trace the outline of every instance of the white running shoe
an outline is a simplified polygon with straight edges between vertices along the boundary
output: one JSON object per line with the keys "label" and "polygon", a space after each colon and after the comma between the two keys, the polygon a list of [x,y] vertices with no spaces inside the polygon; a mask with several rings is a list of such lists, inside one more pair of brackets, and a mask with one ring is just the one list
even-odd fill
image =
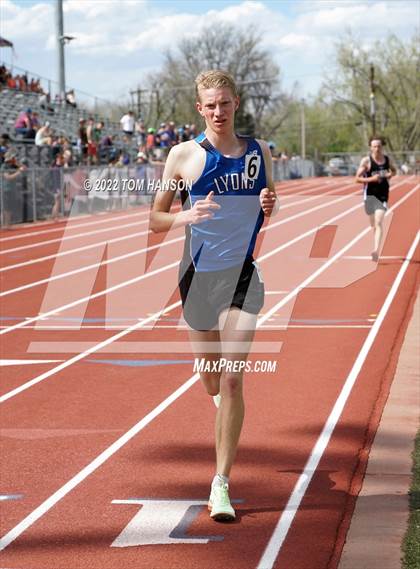
{"label": "white running shoe", "polygon": [[219,392],[217,395],[213,396],[213,401],[216,408],[219,408],[220,406],[221,400],[221,396]]}
{"label": "white running shoe", "polygon": [[228,491],[228,484],[221,485],[212,485],[211,492],[208,504],[208,508],[210,512],[210,517],[217,521],[231,521],[235,519],[235,512],[230,502]]}

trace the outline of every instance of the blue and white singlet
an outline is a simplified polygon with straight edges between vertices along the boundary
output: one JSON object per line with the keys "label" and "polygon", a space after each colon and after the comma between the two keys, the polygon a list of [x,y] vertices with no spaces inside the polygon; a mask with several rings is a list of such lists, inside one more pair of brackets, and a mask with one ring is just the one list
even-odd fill
{"label": "blue and white singlet", "polygon": [[262,189],[266,187],[266,177],[263,153],[259,144],[255,139],[246,137],[247,147],[245,154],[237,158],[229,158],[222,155],[206,138],[205,133],[201,133],[195,140],[206,152],[206,162],[202,173],[196,182],[189,186],[181,193],[183,209],[191,208],[197,200],[205,199],[210,191],[214,191],[214,201],[221,206],[219,210],[213,210],[214,216],[210,219],[200,223],[186,226],[186,239],[182,263],[193,264],[196,271],[214,271],[226,269],[238,265],[242,265],[246,257],[252,257],[257,235],[263,223],[264,217],[260,204],[259,195]]}

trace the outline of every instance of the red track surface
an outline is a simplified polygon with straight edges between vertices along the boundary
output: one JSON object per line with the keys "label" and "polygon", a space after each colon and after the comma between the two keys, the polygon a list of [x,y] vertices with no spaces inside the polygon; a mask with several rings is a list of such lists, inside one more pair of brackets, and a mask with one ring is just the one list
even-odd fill
{"label": "red track surface", "polygon": [[[185,569],[224,567],[236,569],[332,569],[337,566],[370,447],[389,389],[417,287],[418,246],[409,264],[403,262],[418,233],[419,177],[393,179],[390,206],[394,205],[379,265],[354,257],[370,255],[372,238],[369,232],[340,255],[340,250],[366,228],[367,219],[359,207],[335,221],[329,221],[361,202],[360,190],[347,179],[282,183],[278,188],[285,209],[269,223],[283,222],[261,233],[259,254],[267,292],[263,315],[299,286],[257,331],[255,345],[266,344],[265,352],[252,353],[252,360],[277,360],[276,373],[249,373],[245,379],[246,419],[231,482],[231,497],[242,501],[237,506],[238,519],[234,524],[218,524],[210,520],[205,505],[214,468],[213,429],[215,407],[197,381],[154,417],[147,415],[193,375],[191,363],[140,366],[117,365],[117,360],[192,360],[185,329],[175,329],[178,306],[157,322],[136,330],[73,363],[63,363],[178,299],[174,290],[176,266],[49,316],[45,321],[29,319],[143,274],[144,261],[154,269],[178,260],[182,241],[136,256],[27,288],[1,297],[2,359],[61,360],[57,362],[2,367],[2,457],[0,476],[2,500],[0,564],[2,568],[39,569]],[[135,237],[110,243],[107,249],[96,247],[1,271],[2,292],[158,244],[158,236],[136,235],[147,230],[147,210],[71,220],[64,227],[45,224],[0,234],[3,268],[136,233]],[[312,451],[400,270],[407,265],[405,273],[359,373],[330,439],[314,468],[301,477]],[[168,521],[181,499],[193,506],[176,533],[162,542],[173,528]],[[112,548],[112,544],[124,530],[143,506],[143,515],[129,536],[133,542],[149,544]],[[98,464],[92,462],[136,424],[136,433]],[[266,549],[281,516],[283,539]],[[285,508],[300,477],[300,501]],[[103,320],[111,307],[116,329],[104,329]],[[293,240],[289,245],[265,259],[274,249]],[[149,507],[147,500],[167,500]],[[186,543],[185,535],[203,541]],[[358,196],[333,202],[356,191]],[[85,313],[81,330],[76,319]],[[281,343],[281,351],[266,351]],[[156,346],[147,354],[145,344]],[[88,235],[99,228],[109,231]],[[56,239],[44,245],[23,247]],[[157,521],[146,514],[155,511]],[[133,500],[123,505],[112,501]],[[298,236],[313,229],[307,237]]]}

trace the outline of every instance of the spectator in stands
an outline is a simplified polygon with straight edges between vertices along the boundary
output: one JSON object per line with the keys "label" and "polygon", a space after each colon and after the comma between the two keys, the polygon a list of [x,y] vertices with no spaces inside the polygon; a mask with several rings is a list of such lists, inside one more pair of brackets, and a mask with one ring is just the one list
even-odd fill
{"label": "spectator in stands", "polygon": [[119,168],[122,167],[129,165],[130,161],[130,157],[129,156],[126,152],[122,151],[118,157],[117,162],[116,160],[115,166]]}
{"label": "spectator in stands", "polygon": [[149,157],[153,156],[154,155],[155,143],[155,129],[153,128],[149,128],[147,132],[146,143],[146,152]]}
{"label": "spectator in stands", "polygon": [[9,149],[10,145],[10,136],[6,133],[5,133],[0,136],[0,165],[3,164],[5,155]]}
{"label": "spectator in stands", "polygon": [[26,138],[31,139],[35,138],[35,130],[33,126],[32,111],[29,107],[26,111],[22,111],[18,116],[15,123],[15,130],[16,134],[22,134]]}
{"label": "spectator in stands", "polygon": [[61,145],[61,153],[63,153],[67,150],[70,150],[71,154],[72,152],[72,145],[70,140],[66,136],[62,136],[61,139],[60,143]]}
{"label": "spectator in stands", "polygon": [[77,107],[74,90],[72,89],[66,93],[66,103],[73,107],[73,108],[77,108]]}
{"label": "spectator in stands", "polygon": [[189,134],[190,140],[192,140],[196,138],[198,134],[197,132],[197,128],[195,124],[191,124],[189,127]]}
{"label": "spectator in stands", "polygon": [[40,108],[44,110],[49,114],[54,114],[54,109],[51,104],[51,100],[50,93],[46,93],[41,90],[40,95],[38,99],[38,104]]}
{"label": "spectator in stands", "polygon": [[140,150],[137,154],[136,160],[136,164],[142,166],[140,165],[144,165],[148,163],[148,158],[145,152],[141,151]]}
{"label": "spectator in stands", "polygon": [[7,68],[3,65],[1,65],[0,68],[0,85],[2,86],[6,86],[7,84]]}
{"label": "spectator in stands", "polygon": [[22,176],[26,169],[26,165],[18,163],[15,151],[9,149],[4,156],[4,162],[1,166],[1,176],[3,179],[3,229],[9,229],[12,221],[13,213],[15,206],[18,201],[16,194],[16,182],[18,178]]}
{"label": "spectator in stands", "polygon": [[19,89],[22,91],[27,91],[28,85],[28,78],[26,74],[25,72],[25,74],[16,77],[19,77],[19,83],[18,81],[19,87]]}
{"label": "spectator in stands", "polygon": [[78,146],[82,163],[86,163],[87,159],[88,141],[86,131],[86,122],[84,118],[79,119],[78,142]]}
{"label": "spectator in stands", "polygon": [[54,221],[58,221],[58,217],[60,212],[61,199],[63,178],[63,174],[62,170],[64,163],[62,154],[58,153],[55,157],[53,164],[51,166],[51,177],[52,189],[54,200],[51,216]]}
{"label": "spectator in stands", "polygon": [[40,127],[41,126],[39,118],[39,114],[37,111],[33,111],[32,114],[32,125],[34,130],[37,131]]}
{"label": "spectator in stands", "polygon": [[145,152],[146,142],[146,129],[143,121],[139,119],[140,120],[136,121],[135,127],[136,141],[138,148],[139,146],[139,151]]}
{"label": "spectator in stands", "polygon": [[101,121],[98,125],[101,125],[100,132],[100,138],[98,148],[98,156],[100,162],[108,162],[111,158],[115,156],[115,151],[113,143],[113,139],[111,135],[104,133],[104,123]]}
{"label": "spectator in stands", "polygon": [[87,156],[88,164],[97,164],[97,142],[95,128],[95,122],[93,117],[89,117],[88,120],[86,129],[87,143]]}
{"label": "spectator in stands", "polygon": [[135,120],[133,112],[130,109],[120,120],[121,127],[124,134],[131,139],[132,136],[134,132],[135,122]]}
{"label": "spectator in stands", "polygon": [[268,146],[270,150],[271,156],[274,157],[276,156],[276,145],[273,141],[269,141],[268,144]]}
{"label": "spectator in stands", "polygon": [[175,129],[175,123],[171,121],[172,122],[165,123],[163,132],[161,134],[161,141],[160,146],[165,149],[163,156],[165,159],[171,147],[177,143],[177,135]]}
{"label": "spectator in stands", "polygon": [[147,177],[148,171],[147,166],[149,161],[147,156],[145,152],[139,151],[137,154],[135,165],[135,176],[137,180],[143,180],[143,183],[135,193],[136,197],[135,202],[138,203],[141,195],[147,192]]}
{"label": "spectator in stands", "polygon": [[16,89],[17,87],[17,83],[14,77],[13,77],[10,72],[7,77],[7,87],[10,89]]}
{"label": "spectator in stands", "polygon": [[38,146],[46,146],[44,145],[51,146],[52,144],[52,132],[50,128],[50,124],[47,120],[44,125],[37,130],[35,138],[35,145]]}
{"label": "spectator in stands", "polygon": [[67,149],[63,151],[63,167],[66,168],[73,166],[73,157],[72,152],[70,148]]}

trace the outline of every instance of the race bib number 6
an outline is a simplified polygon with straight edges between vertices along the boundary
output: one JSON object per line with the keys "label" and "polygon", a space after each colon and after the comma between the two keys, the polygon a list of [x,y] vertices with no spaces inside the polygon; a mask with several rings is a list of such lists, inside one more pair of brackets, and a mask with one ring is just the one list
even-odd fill
{"label": "race bib number 6", "polygon": [[245,158],[245,177],[250,180],[256,180],[258,176],[260,170],[261,162],[261,157],[257,154],[248,154]]}

